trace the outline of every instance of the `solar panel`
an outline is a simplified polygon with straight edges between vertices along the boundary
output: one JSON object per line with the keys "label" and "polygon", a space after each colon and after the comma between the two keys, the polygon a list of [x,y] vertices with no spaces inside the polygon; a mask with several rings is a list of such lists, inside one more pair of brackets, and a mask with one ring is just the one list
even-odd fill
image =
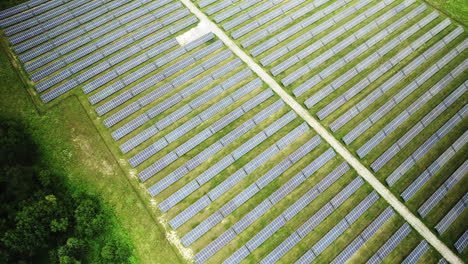
{"label": "solar panel", "polygon": [[399,244],[411,231],[411,227],[406,223],[398,229],[379,249],[369,260],[370,263],[375,263],[383,261]]}
{"label": "solar panel", "polygon": [[254,184],[248,187],[241,192],[237,195],[231,200],[222,207],[219,211],[224,217],[226,217],[236,209],[239,207],[259,191],[259,188]]}
{"label": "solar panel", "polygon": [[283,217],[284,216],[280,216],[276,218],[269,224],[258,233],[249,240],[245,245],[251,252],[259,246],[278,230],[283,226],[286,222]]}
{"label": "solar panel", "polygon": [[187,168],[186,167],[182,165],[158,182],[152,186],[147,190],[149,194],[153,197],[165,190],[166,188],[181,178],[189,172]]}
{"label": "solar panel", "polygon": [[[225,180],[219,184],[214,188],[208,192],[208,195],[212,202],[213,201],[217,199],[225,193],[232,187],[240,181],[247,176],[247,174],[243,169],[239,169]],[[224,215],[222,211],[220,212]]]}
{"label": "solar panel", "polygon": [[165,136],[166,140],[170,143],[175,141],[177,140],[182,136],[196,127],[202,123],[202,120],[197,116],[195,116],[195,117],[189,120],[172,131]]}
{"label": "solar panel", "polygon": [[206,140],[212,135],[211,131],[207,128],[203,130],[198,134],[188,140],[175,149],[176,152],[179,157],[185,154]]}
{"label": "solar panel", "polygon": [[[320,90],[311,97],[307,99],[304,103],[308,109],[310,109],[316,104],[329,95],[333,92],[333,88],[329,86],[328,86],[323,89]],[[309,89],[305,90],[297,90],[296,93],[298,95],[304,91],[304,92],[308,90]],[[321,79],[317,75],[317,79],[316,77],[313,82],[317,82],[318,83]]]}
{"label": "solar panel", "polygon": [[272,203],[275,204],[277,203],[293,190],[303,182],[305,181],[305,177],[301,172],[297,174],[297,175],[293,177],[274,192],[269,198]]}
{"label": "solar panel", "polygon": [[213,241],[206,247],[194,256],[194,261],[197,263],[202,263],[204,262],[215,253],[220,249],[224,247],[227,243],[235,238],[236,234],[233,230],[234,229],[229,229]]}
{"label": "solar panel", "polygon": [[[256,106],[263,102],[272,96],[273,96],[273,93],[271,89],[267,89],[251,99],[242,105],[242,109],[246,112],[250,111],[252,109]],[[256,117],[259,115],[256,115],[253,120],[257,123],[257,122],[260,118]]]}
{"label": "solar panel", "polygon": [[362,233],[350,243],[348,245],[331,263],[333,264],[344,263],[348,260],[363,246],[365,242],[377,232],[394,214],[393,210],[388,206],[378,217],[374,219],[372,223],[365,229],[361,232]]}
{"label": "solar panel", "polygon": [[424,239],[405,259],[402,263],[402,264],[406,264],[415,263],[424,255],[426,251],[430,248],[428,244]]}
{"label": "solar panel", "polygon": [[289,168],[293,164],[287,159],[285,159],[277,165],[270,170],[264,175],[257,180],[256,183],[259,188],[262,188],[272,181],[278,176],[280,175]]}
{"label": "solar panel", "polygon": [[294,202],[291,206],[286,209],[282,214],[286,220],[287,221],[291,220],[294,216],[295,216],[309,204],[319,196],[320,192],[314,187],[301,197]]}
{"label": "solar panel", "polygon": [[[134,168],[140,164],[156,153],[163,149],[168,144],[166,140],[162,138],[140,152],[131,158],[130,157],[129,162]],[[140,178],[143,182],[149,178],[150,174],[145,172],[151,171],[152,175],[156,173],[163,169],[178,158],[175,152],[170,152],[156,162],[151,165],[140,173]]]}
{"label": "solar panel", "polygon": [[243,144],[232,152],[232,155],[236,161],[239,159],[254,148],[264,141],[268,137],[262,132],[261,132],[256,135]]}
{"label": "solar panel", "polygon": [[260,263],[273,263],[277,261],[285,254],[295,245],[300,241],[300,237],[296,234],[298,233],[294,233],[287,238],[277,247],[270,252],[265,258],[260,261]]}
{"label": "solar panel", "polygon": [[465,231],[461,236],[455,243],[454,245],[458,252],[461,253],[462,253],[468,244],[468,231]]}
{"label": "solar panel", "polygon": [[265,162],[268,160],[282,149],[283,148],[279,149],[276,145],[273,145],[254,158],[245,165],[244,168],[245,169],[247,173],[251,173]]}
{"label": "solar panel", "polygon": [[296,232],[297,232],[300,237],[303,238],[309,233],[318,225],[329,215],[334,211],[333,206],[329,203],[327,203],[319,209],[316,213],[299,227]]}
{"label": "solar panel", "polygon": [[291,111],[289,112],[280,118],[278,119],[270,125],[264,130],[265,133],[268,137],[271,136],[289,123],[297,117],[297,116],[294,111]]}
{"label": "solar panel", "polygon": [[258,205],[252,210],[243,217],[237,222],[233,225],[233,230],[238,234],[239,234],[243,231],[262,215],[271,208],[272,205],[269,199],[266,199]]}
{"label": "solar panel", "polygon": [[172,219],[169,222],[169,223],[173,229],[176,229],[189,220],[196,214],[211,203],[210,199],[205,195],[192,204]]}
{"label": "solar panel", "polygon": [[190,245],[210,229],[214,227],[217,223],[221,222],[223,218],[221,214],[218,212],[216,212],[213,214],[200,224],[189,232],[185,236],[181,238],[181,240],[185,247],[189,246]]}
{"label": "solar panel", "polygon": [[162,212],[166,212],[193,192],[200,186],[197,182],[196,180],[193,180],[187,184],[183,187],[174,193],[166,199],[159,204],[159,207]]}
{"label": "solar panel", "polygon": [[258,78],[254,80],[243,86],[239,89],[233,93],[232,92],[231,97],[235,100],[237,100],[249,93],[255,89],[261,86],[264,83]]}
{"label": "solar panel", "polygon": [[225,264],[238,263],[251,253],[249,251],[246,246],[242,246],[241,248],[236,251],[227,259],[222,263]]}
{"label": "solar panel", "polygon": [[362,178],[358,177],[357,177],[341,191],[334,197],[330,200],[330,204],[335,208],[339,207],[342,203],[346,200],[358,189],[362,186],[364,182],[363,182]]}
{"label": "solar panel", "polygon": [[296,163],[297,162],[307,154],[309,153],[317,146],[322,142],[321,138],[319,136],[315,136],[310,140],[305,143],[289,156],[289,159],[294,163]]}
{"label": "solar panel", "polygon": [[305,168],[301,171],[306,178],[309,177],[319,170],[324,165],[336,155],[334,151],[330,148],[322,154],[312,162]]}
{"label": "solar panel", "polygon": [[231,155],[228,155],[221,160],[216,163],[208,169],[206,170],[200,175],[196,178],[197,182],[201,185],[207,182],[227,167],[229,166],[235,161]]}
{"label": "solar panel", "polygon": [[[137,111],[141,108],[139,104],[138,103],[134,103],[129,105],[110,117],[104,120],[104,124],[109,128],[121,121],[131,114],[136,112]],[[121,94],[121,96],[114,98],[111,102],[113,103],[114,107],[128,100],[128,96],[125,92],[124,94]]]}
{"label": "solar panel", "polygon": [[435,226],[435,228],[439,234],[443,234],[454,221],[463,213],[467,206],[466,202],[468,198],[468,193],[466,193],[450,210]]}

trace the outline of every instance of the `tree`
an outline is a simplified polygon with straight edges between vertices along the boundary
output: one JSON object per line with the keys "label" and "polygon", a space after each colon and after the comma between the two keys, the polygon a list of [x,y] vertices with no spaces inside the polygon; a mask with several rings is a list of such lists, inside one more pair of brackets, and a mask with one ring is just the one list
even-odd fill
{"label": "tree", "polygon": [[108,241],[102,249],[101,252],[102,260],[106,263],[129,263],[129,258],[131,255],[131,253],[130,249],[127,244],[124,243],[119,240],[111,239],[113,240]]}
{"label": "tree", "polygon": [[24,129],[19,123],[12,120],[6,120],[0,117],[0,165],[2,166],[14,164],[17,165],[29,165],[33,164],[36,160],[37,156],[37,149],[28,135],[24,133]]}
{"label": "tree", "polygon": [[106,224],[105,217],[101,209],[100,204],[98,200],[92,197],[87,196],[83,196],[81,200],[75,210],[74,216],[76,220],[76,228],[79,235],[83,237],[91,237],[96,235],[102,232],[106,228]]}
{"label": "tree", "polygon": [[66,244],[62,246],[58,249],[58,256],[61,257],[67,256],[72,257],[78,259],[83,255],[86,253],[86,242],[77,238],[71,237],[69,239],[68,237]]}
{"label": "tree", "polygon": [[[130,254],[129,246],[118,240],[113,232],[112,222],[106,220],[109,216],[97,197],[72,189],[64,182],[65,177],[52,172],[39,163],[35,145],[32,141],[24,132],[23,127],[11,120],[4,120],[0,118],[0,263],[32,263],[40,253],[42,257],[45,252],[49,252],[50,264],[71,264],[104,262],[109,263],[126,263]],[[98,249],[104,249],[103,256],[94,253]],[[111,243],[106,243],[104,239],[110,239]]]}
{"label": "tree", "polygon": [[53,239],[53,232],[66,232],[66,226],[61,227],[62,230],[52,230],[52,226],[51,223],[68,217],[64,205],[58,201],[55,196],[49,195],[42,199],[31,203],[22,207],[20,211],[16,214],[15,221],[15,225],[13,229],[7,231],[2,238],[2,242],[11,249],[16,252],[32,256],[40,249],[46,247]]}
{"label": "tree", "polygon": [[74,258],[69,256],[62,256],[64,257],[60,257],[59,262],[61,264],[80,264],[81,262]]}

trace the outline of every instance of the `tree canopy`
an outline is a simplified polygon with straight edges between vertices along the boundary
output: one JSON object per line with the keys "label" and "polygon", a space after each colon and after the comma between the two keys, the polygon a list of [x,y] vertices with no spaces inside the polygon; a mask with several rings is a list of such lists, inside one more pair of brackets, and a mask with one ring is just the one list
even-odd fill
{"label": "tree canopy", "polygon": [[108,220],[110,215],[97,197],[80,191],[73,191],[64,181],[64,176],[55,174],[40,164],[40,158],[36,145],[26,133],[24,128],[15,121],[0,119],[0,262],[5,263],[36,262],[40,258],[45,263],[129,263],[132,254],[130,246],[116,234],[112,233],[112,223]]}

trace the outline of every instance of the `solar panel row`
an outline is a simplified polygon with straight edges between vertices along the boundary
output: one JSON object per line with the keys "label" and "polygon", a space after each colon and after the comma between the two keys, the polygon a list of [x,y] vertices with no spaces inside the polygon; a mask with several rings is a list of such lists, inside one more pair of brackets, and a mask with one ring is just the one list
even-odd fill
{"label": "solar panel row", "polygon": [[[193,55],[182,59],[175,64],[159,72],[130,90],[131,94],[130,98],[119,102],[119,96],[118,96],[98,107],[96,110],[99,115],[103,115],[112,110],[119,105],[148,89],[152,86],[174,75],[179,71],[196,63],[198,59],[202,59],[204,56],[208,56],[210,52],[214,52],[223,46],[217,42],[209,46],[202,49]],[[125,88],[140,80],[145,78],[149,74],[162,66],[156,66],[153,64],[146,64],[144,67],[140,68],[123,78],[122,80],[110,85],[99,91],[89,98],[91,103],[95,104],[124,88]],[[170,85],[174,86],[193,76],[204,71],[200,64],[182,75],[170,84],[166,84],[165,88]],[[149,55],[143,54],[121,66],[128,67],[122,72],[127,72],[150,59]],[[232,54],[228,51],[224,51],[217,55],[216,58],[224,59]],[[150,96],[148,95],[140,100],[145,100]]]}
{"label": "solar panel row", "polygon": [[[59,86],[53,90],[45,94],[41,97],[43,101],[47,103],[54,99],[58,96],[70,90],[78,85],[78,83],[82,83],[97,75],[105,69],[109,67],[109,65],[105,63],[102,63],[84,73],[73,80],[71,80]],[[40,83],[35,87],[40,90],[44,90],[58,83],[66,78],[62,73],[58,74]],[[169,31],[173,33],[186,27],[198,21],[195,17],[192,17],[170,28]],[[116,86],[114,84],[113,89],[102,92],[105,97],[123,88],[124,84],[121,82]],[[95,59],[91,62],[96,62],[97,60]],[[109,108],[116,107],[114,106],[110,106]],[[167,37],[171,34],[167,33]]]}
{"label": "solar panel row", "polygon": [[458,252],[461,253],[462,253],[467,246],[468,244],[468,231],[465,231],[457,241],[456,241],[454,245]]}
{"label": "solar panel row", "polygon": [[413,264],[419,261],[419,260],[425,253],[430,247],[426,241],[424,239],[412,252],[406,257],[402,263],[403,264]]}
{"label": "solar panel row", "polygon": [[[277,199],[272,199],[276,194],[272,194],[269,199],[265,200],[240,220],[233,226],[233,230],[238,234],[245,229],[280,199],[284,198],[289,193],[294,189],[289,189],[285,192],[280,192],[282,197],[277,197]],[[228,241],[224,240],[224,234],[210,244],[193,258],[198,263],[202,263],[217,251],[221,247],[234,238],[230,238]],[[323,187],[328,186],[338,178],[344,174],[349,168],[347,164],[343,163],[320,182],[317,186],[323,185]],[[297,157],[299,153],[303,156],[313,150],[320,142],[320,139],[317,135],[292,154]],[[278,165],[273,168],[262,177],[263,178],[267,177],[267,175],[274,175],[275,178],[292,165],[288,159],[286,159]],[[240,250],[231,257],[231,259],[235,259],[242,255]],[[261,185],[257,184],[261,189],[269,183],[265,183]],[[284,168],[282,168],[285,161],[289,164]],[[295,163],[301,158],[299,158],[292,162]],[[307,153],[303,153],[305,149]],[[281,171],[278,172],[279,167]],[[274,178],[269,181],[270,183]],[[216,248],[216,250],[212,249]]]}
{"label": "solar panel row", "polygon": [[[380,156],[371,164],[371,168],[375,171],[377,171],[381,168],[390,160],[402,149],[424,129],[428,125],[424,125],[420,122],[414,126],[404,135],[386,151]],[[467,104],[460,110],[434,134],[439,139],[443,138],[450,130],[463,120],[467,113],[468,107]],[[434,116],[433,120],[434,118],[438,116]]]}
{"label": "solar panel row", "polygon": [[[195,179],[201,185],[207,182],[220,172],[246,153],[251,149],[259,144],[264,141],[267,137],[264,131],[263,131],[258,134],[236,149],[223,159],[205,171]],[[160,209],[164,211],[167,210],[179,202],[183,195],[178,195],[173,197],[172,196],[167,199],[160,204]],[[269,92],[271,97],[271,90],[267,90],[264,92]],[[185,192],[185,195],[189,195],[191,192]]]}
{"label": "solar panel row", "polygon": [[[301,23],[296,24],[277,34],[273,37],[251,49],[250,51],[253,56],[257,56],[272,48],[286,39],[294,35],[303,29],[311,25],[322,18],[334,12],[339,8],[351,1],[343,0],[341,1],[337,1],[314,14],[302,20]],[[298,38],[292,41],[284,47],[275,50],[271,53],[260,60],[260,61],[263,66],[267,66],[286,53],[304,43],[314,36],[332,26],[333,20],[326,20],[325,22],[303,34]],[[306,13],[318,7],[327,1],[319,1],[315,7],[313,3],[312,6],[305,7],[305,10],[299,10],[299,13],[290,15],[291,22],[301,19]],[[367,0],[356,4],[349,8],[344,12],[345,16],[339,17],[337,16],[333,18],[338,21],[343,19],[350,15],[345,13],[352,13],[369,3]],[[293,60],[300,61],[300,54],[296,54],[299,56],[294,56],[289,59],[289,61]],[[307,47],[302,51],[305,53],[312,53],[311,48]],[[288,65],[293,65],[290,61]]]}
{"label": "solar panel row", "polygon": [[[373,102],[377,100],[384,92],[388,90],[405,76],[400,72],[398,72],[381,86],[363,99],[354,106],[331,123],[330,128],[335,132],[346,124],[351,119],[356,116]],[[386,63],[380,66],[360,82],[349,90],[352,95],[344,94],[347,101],[349,100],[367,87],[374,81],[387,72],[396,64],[411,54],[411,47],[406,47],[394,56]],[[403,41],[420,30],[419,26],[414,25],[401,34],[398,38]],[[437,12],[433,12],[425,18],[431,18],[425,23],[428,23],[438,16]],[[316,99],[310,99],[314,102],[317,102],[327,95],[313,95],[317,97]],[[431,37],[432,36],[428,31],[421,38]],[[337,87],[338,89],[338,85],[333,85]]]}
{"label": "solar panel row", "polygon": [[[204,184],[210,180],[219,173],[227,167],[231,165],[234,161],[239,159],[252,149],[259,145],[261,143],[269,137],[264,132],[269,128],[267,128],[261,132],[254,136],[229,154],[223,159],[205,171],[196,178],[196,180],[200,186]],[[179,194],[175,196],[171,196],[165,200],[159,205],[160,209],[164,212],[168,210],[184,198],[193,192],[193,189],[189,189],[192,191],[184,191],[184,194]],[[181,190],[184,190],[184,186]]]}
{"label": "solar panel row", "polygon": [[[217,152],[223,148],[222,139],[213,144],[180,167],[157,183],[148,189],[148,191],[152,196],[156,195],[199,165],[208,159]],[[279,100],[258,113],[251,119],[245,122],[244,124],[249,123],[253,124],[253,120],[258,123],[259,123],[266,118],[275,112],[280,110],[284,105],[283,101]],[[221,124],[216,125],[216,123],[212,125],[212,129],[215,124],[218,131],[230,124],[243,115],[245,115],[241,105],[226,116],[228,121],[224,121],[222,117],[219,121]],[[247,131],[242,132],[236,138],[232,138],[233,141]],[[237,128],[239,130],[244,130],[242,125]],[[263,101],[256,101],[257,105]],[[233,114],[235,114],[233,118],[229,117]],[[254,126],[250,126],[249,131],[250,129]],[[229,136],[229,134],[224,137],[224,138]],[[247,102],[245,104],[251,104]]]}
{"label": "solar panel row", "polygon": [[[161,96],[177,88],[184,83],[194,77],[203,72],[205,70],[200,66],[196,66],[181,74],[175,79],[165,84],[158,89],[140,98],[137,102],[135,111],[127,113],[122,113],[122,110],[104,120],[104,123],[108,128],[114,125],[138,110],[147,105]],[[100,108],[111,104],[114,107],[127,101],[153,86],[165,79],[160,73],[161,78],[151,78],[146,81],[139,84],[139,86],[129,91],[129,96],[123,100],[119,99],[126,95],[125,93],[121,94],[105,104],[98,108],[98,111],[105,111]],[[178,93],[157,106],[152,108],[145,113],[148,117],[152,118],[166,109],[181,101],[184,97],[179,93]],[[221,61],[230,55],[229,51],[228,53],[223,52],[211,59],[218,59]],[[116,133],[122,136],[127,134],[132,131],[122,131],[123,129]],[[133,74],[129,76],[135,76]]]}
{"label": "solar panel row", "polygon": [[[406,202],[408,200],[427,183],[436,172],[458,151],[453,145],[446,150],[435,162],[417,178],[405,189],[401,195]],[[462,146],[466,141],[466,135],[461,137],[456,141],[463,141]],[[425,209],[421,209],[424,214],[426,214],[430,208]]]}
{"label": "solar panel row", "polygon": [[[99,18],[89,24],[84,25],[87,21],[79,18],[74,19],[67,23],[61,25],[52,29],[45,34],[40,35],[37,37],[24,42],[17,46],[15,48],[17,52],[24,52],[47,41],[51,40],[52,45],[59,50],[62,55],[78,48],[78,47],[90,42],[94,39],[99,39],[98,43],[103,40],[99,38],[122,25],[115,20],[113,22],[114,17],[126,15],[119,19],[125,22],[130,21],[126,18],[131,17],[135,19],[138,17],[132,17],[132,13],[126,14],[140,7],[140,4],[136,2],[131,3],[117,10],[111,10],[119,7],[129,1],[123,1],[116,4],[101,7],[90,13],[94,15],[94,16],[101,15],[108,11],[112,11],[106,15]],[[50,50],[45,49],[40,52],[34,52],[31,50],[20,56],[20,60],[25,62],[35,58],[30,55],[35,53],[35,56],[41,55]],[[103,38],[104,39],[116,39],[126,33],[125,30],[119,29],[117,33]],[[58,47],[62,44],[76,38],[78,38],[66,46]],[[109,21],[112,21],[109,25],[102,26]],[[101,4],[102,2],[96,0],[95,4]],[[58,39],[50,40],[55,37],[59,37]],[[89,20],[95,17],[88,17]],[[79,26],[84,24],[83,28]],[[84,10],[81,7],[79,10]],[[181,7],[179,4],[177,8]],[[144,11],[140,9],[139,12]],[[76,17],[76,15],[72,15],[71,16]]]}
{"label": "solar panel row", "polygon": [[[279,216],[275,219],[258,233],[249,240],[245,245],[251,253],[253,251],[291,219],[298,213],[306,206],[312,202],[320,193],[315,185],[305,194],[300,198],[292,205],[288,208]],[[289,249],[285,244],[293,245],[292,240],[300,240],[301,238],[297,233],[293,233],[296,239],[292,238],[286,240],[277,248],[276,255],[279,255],[279,252],[287,252]],[[338,173],[332,172],[323,179],[320,183],[328,182],[333,181],[342,176],[345,172]],[[241,258],[237,252],[230,257],[223,263],[237,263],[241,260],[247,256],[244,254]],[[298,176],[303,177],[300,173],[295,178]]]}
{"label": "solar panel row", "polygon": [[[371,114],[368,118],[361,122],[358,126],[343,137],[344,142],[349,145],[357,138],[361,135],[371,126],[378,121],[394,108],[403,100],[410,94],[420,86],[415,82],[413,81],[391,98],[382,106],[377,110]],[[397,84],[397,82],[391,83],[386,81],[386,85],[388,82],[389,86],[385,86],[385,90],[378,92],[379,95],[373,97],[365,103],[366,107],[363,107],[361,111],[378,100],[378,99],[384,95],[386,91]],[[425,59],[423,54],[416,58],[413,62],[417,61],[418,58]],[[401,70],[398,76],[405,76],[405,73]],[[438,42],[443,44],[443,39]],[[427,71],[433,71],[430,67]],[[445,56],[453,56],[449,54]]]}
{"label": "solar panel row", "polygon": [[[183,124],[165,136],[164,137],[168,143],[171,143],[179,138],[200,124],[226,107],[235,102],[232,98],[228,96],[220,101]],[[213,134],[209,128],[207,128],[178,147],[175,151],[179,157],[181,156],[202,142],[207,138]],[[155,154],[158,151],[150,146],[129,159],[129,162],[134,168]],[[149,174],[142,172],[140,178],[142,181],[146,180],[148,176],[151,176],[163,169],[162,167],[155,168],[151,166],[147,170],[152,172]],[[218,107],[219,104],[222,107]],[[251,87],[252,89],[256,87]]]}
{"label": "solar panel row", "polygon": [[[237,39],[257,28],[265,24],[287,12],[292,9],[305,2],[305,0],[294,0],[289,2],[288,2],[280,7],[271,11],[270,12],[255,20],[238,29],[231,33],[231,36],[235,39]],[[208,9],[207,12],[209,14]]]}
{"label": "solar panel row", "polygon": [[402,240],[408,236],[408,235],[412,230],[408,223],[405,223],[386,241],[368,261],[367,263],[379,263],[383,261],[398,245]]}
{"label": "solar panel row", "polygon": [[56,1],[47,3],[47,1],[41,0],[39,1],[30,1],[21,5],[21,6],[11,8],[7,10],[2,11],[2,20],[0,23],[0,27],[4,28],[10,26],[39,15],[58,6],[67,2],[68,1]]}
{"label": "solar panel row", "polygon": [[465,194],[450,210],[435,226],[435,228],[439,234],[443,234],[449,227],[465,210],[468,205],[468,193],[465,193]]}
{"label": "solar panel row", "polygon": [[3,10],[0,11],[0,19],[2,19],[2,20],[15,15],[24,11],[28,9],[31,9],[35,7],[48,1],[46,0],[31,0],[19,4],[7,9]]}
{"label": "solar panel row", "polygon": [[[398,45],[410,35],[406,32],[412,32],[419,29],[417,25],[414,25],[389,42],[384,45],[384,50],[380,49],[370,55],[360,63],[336,79],[330,84],[311,97],[310,101],[312,105],[318,102],[331,93],[339,88],[351,79],[366,69]],[[330,103],[318,111],[317,115],[321,121],[324,119],[367,87],[372,82],[383,74],[383,73],[379,67],[367,76],[368,77],[363,79]],[[400,28],[403,24],[399,21],[403,19],[409,20],[418,15],[426,9],[426,5],[421,5],[396,22]],[[301,85],[293,91],[296,96],[300,96],[312,87],[308,85]],[[393,24],[386,28],[389,30],[394,30]]]}
{"label": "solar panel row", "polygon": [[[405,174],[415,163],[418,159],[420,159],[422,155],[415,152],[414,155],[412,155],[407,159],[396,169],[387,177],[386,182],[391,186],[397,181],[401,178],[401,176]],[[439,109],[437,110],[432,110],[435,111],[439,111],[444,107],[437,107],[433,109]],[[424,148],[424,147],[425,146],[421,147]]]}
{"label": "solar panel row", "polygon": [[[372,30],[376,28],[380,25],[386,22],[386,20],[379,21],[379,17],[377,19],[363,27],[350,36],[326,51],[316,58],[307,63],[308,64],[291,73],[280,81],[286,86],[292,83],[309,72],[312,71],[325,61],[329,59],[366,35]],[[402,26],[406,19],[401,19],[388,26],[362,44],[351,51],[340,60],[329,66],[320,72],[318,75],[322,79],[324,79],[340,69],[350,61],[366,51],[370,47],[384,38],[392,32],[393,28]],[[351,21],[338,28],[322,38],[320,41],[322,45],[326,45],[347,31],[346,28],[351,28],[350,24],[357,24],[385,7],[382,1],[380,5],[378,5],[370,9],[356,17]],[[408,6],[406,2],[403,3],[395,7],[384,14],[380,18],[385,17],[389,15],[393,16],[404,10]],[[362,71],[366,67],[365,63],[369,64],[373,62],[372,60],[362,62],[356,66],[357,69]],[[308,55],[312,52],[321,47],[314,44],[314,48],[306,52],[309,54],[301,54],[302,58]],[[274,68],[273,67],[272,72],[275,76],[281,73]],[[413,16],[414,13],[410,13],[410,17]],[[379,59],[379,54],[378,57],[373,59]],[[310,108],[312,106],[306,105]]]}
{"label": "solar panel row", "polygon": [[[193,110],[206,105],[209,100],[215,97],[223,92],[222,86],[219,85],[202,94],[197,97],[188,104],[184,105],[165,117],[161,119],[154,125],[144,130],[131,138],[121,145],[120,148],[124,153],[126,153],[141,144],[149,138],[155,135],[160,131],[173,124],[188,114]],[[159,111],[157,113],[152,109],[147,113],[149,117],[153,118],[157,114],[161,113],[166,109],[156,109]],[[242,71],[235,76],[230,78],[236,78],[240,75],[245,76],[244,78],[251,74],[249,71]],[[188,121],[189,122],[202,122],[200,114]],[[155,90],[156,94],[162,91]],[[152,151],[148,150],[144,150],[147,151]]]}
{"label": "solar panel row", "polygon": [[357,238],[356,238],[331,262],[332,264],[345,263],[369,240],[383,225],[385,225],[394,214],[394,212],[391,207],[387,207],[380,215],[376,217],[368,227],[361,232]]}
{"label": "solar panel row", "polygon": [[[308,130],[308,126],[298,126],[281,139],[288,141],[281,147],[275,144],[254,158],[242,168],[222,182],[210,191],[208,192],[208,196],[212,202],[231,189],[236,184],[249,174],[259,167],[291,143]],[[245,201],[259,191],[255,184],[243,191],[235,197],[218,211],[225,217],[238,207],[242,205]],[[171,225],[174,229],[190,219],[186,218],[189,213],[187,212],[188,208],[172,219],[170,223],[174,220],[178,225]],[[205,207],[198,207],[198,211],[190,209],[190,213],[191,217],[200,211]],[[197,227],[188,233],[196,232]],[[184,220],[178,219],[182,216]],[[200,237],[203,234],[199,233]]]}
{"label": "solar panel row", "polygon": [[[357,153],[360,158],[364,157],[370,152],[381,142],[386,138],[417,111],[420,109],[441,90],[446,87],[442,86],[436,90],[434,94],[428,91],[422,95],[407,108],[403,110],[403,112],[391,121],[374,136],[358,149]],[[449,107],[453,102],[462,96],[467,91],[466,87],[462,84],[459,88],[452,93],[449,97],[440,104],[440,109],[444,109]],[[440,140],[440,136],[433,136],[436,138],[431,138],[427,141],[419,148],[415,152],[414,160],[417,160],[423,155],[434,145]],[[439,106],[437,106],[433,109],[439,109]],[[424,119],[427,123],[428,119]],[[431,117],[435,118],[436,116]]]}
{"label": "solar panel row", "polygon": [[300,258],[296,263],[309,263],[312,258],[308,256],[318,256],[345,231],[362,215],[367,211],[367,209],[375,203],[379,197],[374,191],[370,194],[360,203],[342,220],[336,225],[315,244],[309,251],[315,253],[310,255],[307,253],[304,254],[305,258],[304,259]]}
{"label": "solar panel row", "polygon": [[[131,132],[138,127],[145,123],[141,123],[137,126],[133,126],[138,118],[146,118],[148,121],[160,114],[192,94],[208,85],[223,75],[233,70],[242,64],[237,58],[236,60],[229,62],[209,75],[194,83],[183,90],[160,103],[151,108],[137,118],[130,121],[113,132],[112,135],[115,140],[118,140]],[[184,80],[186,75],[190,76],[198,71],[189,70],[178,78],[167,84],[142,97],[138,101],[138,109],[147,105],[158,99],[158,98],[171,90],[180,85],[179,82],[181,76]],[[120,113],[121,112],[117,112],[116,115]],[[126,118],[128,115],[125,115]]]}

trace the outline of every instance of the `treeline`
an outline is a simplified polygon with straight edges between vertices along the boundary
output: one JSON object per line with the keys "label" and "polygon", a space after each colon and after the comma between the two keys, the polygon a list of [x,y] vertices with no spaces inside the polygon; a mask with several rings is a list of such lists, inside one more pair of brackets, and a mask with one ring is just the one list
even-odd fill
{"label": "treeline", "polygon": [[113,223],[109,219],[110,214],[102,205],[97,197],[81,191],[72,190],[63,182],[64,176],[56,175],[40,164],[40,160],[36,146],[20,124],[12,120],[0,119],[0,263],[58,263],[62,264],[81,263],[129,263],[131,258],[131,250],[128,244],[117,234],[113,232]]}

